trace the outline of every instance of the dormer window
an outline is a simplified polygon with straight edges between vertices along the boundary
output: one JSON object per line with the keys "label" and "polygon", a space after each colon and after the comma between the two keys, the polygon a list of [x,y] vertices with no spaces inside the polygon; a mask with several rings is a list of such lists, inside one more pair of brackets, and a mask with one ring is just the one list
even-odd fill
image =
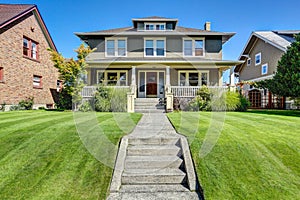
{"label": "dormer window", "polygon": [[164,27],[166,27],[165,23],[145,23],[144,28],[144,30],[149,31],[161,30],[165,30],[166,28]]}

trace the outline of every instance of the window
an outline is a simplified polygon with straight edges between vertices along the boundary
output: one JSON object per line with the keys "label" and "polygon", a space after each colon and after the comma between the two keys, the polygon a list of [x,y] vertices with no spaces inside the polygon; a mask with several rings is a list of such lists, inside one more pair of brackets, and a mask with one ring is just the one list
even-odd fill
{"label": "window", "polygon": [[4,71],[3,67],[0,67],[0,82],[3,82],[4,80]]}
{"label": "window", "polygon": [[247,61],[247,66],[251,66],[251,58],[248,58]]}
{"label": "window", "polygon": [[265,65],[262,65],[261,71],[262,75],[264,75],[268,73],[268,64],[263,64]]}
{"label": "window", "polygon": [[36,88],[42,88],[42,76],[34,75],[33,76],[33,87]]}
{"label": "window", "polygon": [[145,39],[145,56],[165,56],[165,39]]}
{"label": "window", "polygon": [[115,86],[117,85],[122,86],[126,86],[127,84],[127,71],[118,71],[109,70],[105,71],[97,71],[97,84],[101,84],[111,86]]}
{"label": "window", "polygon": [[262,64],[261,63],[261,53],[259,53],[255,55],[255,66]]}
{"label": "window", "polygon": [[150,31],[157,30],[165,30],[165,25],[166,27],[165,23],[145,23],[144,30]]}
{"label": "window", "polygon": [[183,55],[186,56],[204,56],[204,39],[184,39],[183,42]]}
{"label": "window", "polygon": [[126,56],[127,52],[127,40],[125,39],[106,39],[106,55],[107,57],[112,56]]}
{"label": "window", "polygon": [[209,82],[208,77],[209,72],[207,71],[179,71],[179,79],[178,77],[179,82],[179,86],[197,86],[208,85]]}
{"label": "window", "polygon": [[35,60],[39,59],[38,58],[38,43],[28,38],[24,37],[23,38],[23,56],[31,58]]}

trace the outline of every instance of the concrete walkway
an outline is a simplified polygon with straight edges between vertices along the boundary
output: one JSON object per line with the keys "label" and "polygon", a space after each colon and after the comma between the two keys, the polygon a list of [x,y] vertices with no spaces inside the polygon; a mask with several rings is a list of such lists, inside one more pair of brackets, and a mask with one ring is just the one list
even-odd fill
{"label": "concrete walkway", "polygon": [[175,130],[164,113],[145,113],[131,134],[122,138],[116,162],[113,176],[110,188],[109,200],[122,199],[181,199],[201,199],[198,188],[198,184],[189,150],[188,144],[186,138],[176,133]]}

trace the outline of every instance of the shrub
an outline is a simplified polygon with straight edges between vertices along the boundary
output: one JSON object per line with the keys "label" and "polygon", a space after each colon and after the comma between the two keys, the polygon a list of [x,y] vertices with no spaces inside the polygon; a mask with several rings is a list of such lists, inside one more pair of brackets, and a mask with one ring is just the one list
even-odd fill
{"label": "shrub", "polygon": [[226,95],[225,99],[227,100],[225,100],[226,106],[226,110],[229,111],[235,111],[241,104],[240,97],[239,93],[235,92],[227,91],[225,95]]}
{"label": "shrub", "polygon": [[110,103],[110,110],[114,112],[126,112],[127,110],[127,93],[130,91],[127,89],[116,89],[112,91],[112,93]]}
{"label": "shrub", "polygon": [[239,96],[240,104],[236,109],[236,111],[240,111],[243,112],[247,111],[247,110],[250,106],[250,101],[244,97],[244,96],[240,94]]}
{"label": "shrub", "polygon": [[102,112],[107,112],[111,111],[110,109],[111,105],[110,107],[111,92],[112,93],[110,88],[108,88],[102,85],[100,85],[97,89],[94,97],[95,99],[95,111]]}
{"label": "shrub", "polygon": [[0,103],[0,111],[3,112],[5,111],[6,103],[4,101],[1,105]]}
{"label": "shrub", "polygon": [[19,103],[19,106],[21,110],[32,110],[34,101],[34,97],[26,97],[25,100],[21,100]]}
{"label": "shrub", "polygon": [[15,111],[20,110],[20,106],[18,105],[13,105],[11,106],[10,107],[10,111]]}
{"label": "shrub", "polygon": [[89,112],[93,110],[91,105],[89,101],[84,101],[79,107],[79,111],[84,112]]}
{"label": "shrub", "polygon": [[72,97],[67,91],[63,89],[58,95],[58,100],[56,104],[57,109],[66,110],[71,110],[72,108]]}

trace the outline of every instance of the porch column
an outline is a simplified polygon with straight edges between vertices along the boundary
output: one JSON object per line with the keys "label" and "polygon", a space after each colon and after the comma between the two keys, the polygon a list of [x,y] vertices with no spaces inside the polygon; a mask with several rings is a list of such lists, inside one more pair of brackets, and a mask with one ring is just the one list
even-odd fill
{"label": "porch column", "polygon": [[222,73],[223,71],[220,67],[218,71],[219,77],[219,86],[222,86],[223,84],[223,80]]}
{"label": "porch column", "polygon": [[131,83],[131,92],[133,93],[134,97],[135,99],[136,97],[136,87],[137,89],[136,83],[137,85],[136,80],[136,66],[132,66],[132,70]]}
{"label": "porch column", "polygon": [[166,66],[166,80],[165,89],[166,95],[165,93],[166,101],[166,111],[168,112],[172,112],[173,110],[173,94],[171,92],[170,75],[170,66]]}

